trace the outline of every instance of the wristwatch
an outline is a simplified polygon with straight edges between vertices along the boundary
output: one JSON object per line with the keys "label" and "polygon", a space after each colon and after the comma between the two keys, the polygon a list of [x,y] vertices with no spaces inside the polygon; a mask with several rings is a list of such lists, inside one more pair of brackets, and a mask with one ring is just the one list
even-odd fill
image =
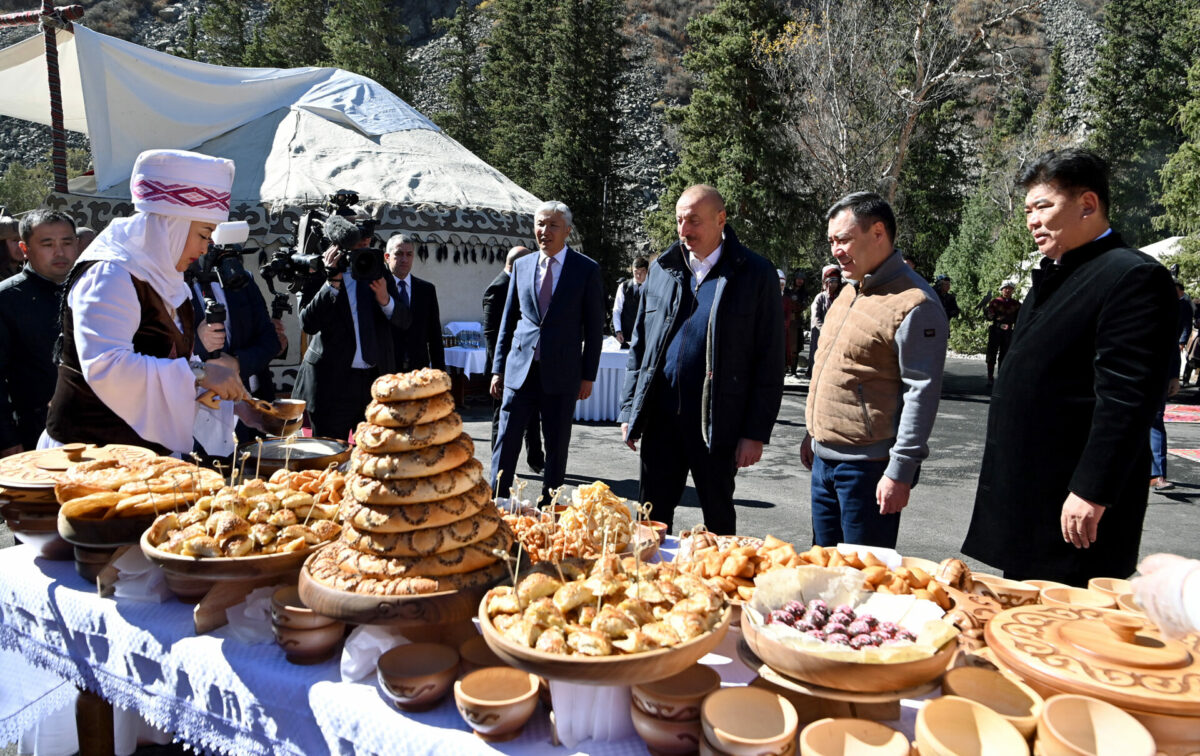
{"label": "wristwatch", "polygon": [[202,362],[191,362],[190,367],[195,379],[195,384],[198,385],[206,378],[206,365]]}

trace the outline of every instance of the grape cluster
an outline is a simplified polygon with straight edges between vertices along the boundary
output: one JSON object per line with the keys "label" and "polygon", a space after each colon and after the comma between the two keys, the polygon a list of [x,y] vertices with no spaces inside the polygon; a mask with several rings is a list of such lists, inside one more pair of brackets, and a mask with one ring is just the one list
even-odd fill
{"label": "grape cluster", "polygon": [[833,644],[848,646],[855,650],[867,647],[876,647],[899,641],[915,641],[916,637],[911,631],[901,628],[892,622],[879,622],[870,614],[856,615],[852,607],[842,604],[831,611],[826,602],[820,599],[813,599],[806,605],[796,600],[789,601],[783,608],[772,610],[767,617],[767,624],[782,623],[818,640]]}

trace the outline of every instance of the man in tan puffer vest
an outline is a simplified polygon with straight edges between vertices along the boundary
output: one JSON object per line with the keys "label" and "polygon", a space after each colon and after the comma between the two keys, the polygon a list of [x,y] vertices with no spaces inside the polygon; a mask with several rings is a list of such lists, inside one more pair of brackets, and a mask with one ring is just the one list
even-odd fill
{"label": "man in tan puffer vest", "polygon": [[891,206],[876,193],[858,192],[840,199],[827,213],[829,244],[850,286],[844,287],[826,315],[806,405],[807,432],[800,459],[811,471],[813,542],[824,547],[842,542],[893,548],[896,544],[901,510],[906,506],[924,460],[939,401],[948,332],[948,319],[934,291],[893,248],[897,224]]}

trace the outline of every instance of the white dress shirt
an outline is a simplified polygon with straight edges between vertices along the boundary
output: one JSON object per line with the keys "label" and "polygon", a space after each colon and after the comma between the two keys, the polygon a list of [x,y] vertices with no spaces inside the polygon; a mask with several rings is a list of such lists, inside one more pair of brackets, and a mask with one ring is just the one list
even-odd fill
{"label": "white dress shirt", "polygon": [[[398,293],[401,289],[400,282],[404,281],[404,288],[410,307],[412,302],[413,289],[412,282],[412,276],[410,271],[403,280],[392,275]],[[381,308],[386,317],[390,320],[394,312],[395,303],[389,295],[389,302]]]}
{"label": "white dress shirt", "polygon": [[[626,281],[617,287],[617,291],[614,300],[614,305],[612,315],[613,333],[622,332],[621,317],[621,312],[624,308],[626,296]],[[635,284],[636,288],[639,294],[642,284]],[[623,334],[628,340],[629,334]]]}
{"label": "white dress shirt", "polygon": [[552,293],[556,290],[560,280],[564,262],[569,251],[569,247],[564,246],[562,250],[552,256],[547,255],[543,252],[539,252],[539,257],[537,267],[535,282],[535,299],[540,294],[542,283],[546,273],[547,267],[552,262],[557,264],[554,268],[552,274]]}
{"label": "white dress shirt", "polygon": [[688,249],[687,263],[692,273],[692,288],[697,289],[712,269],[718,263],[723,250],[723,241],[716,249],[703,259],[699,258]]}

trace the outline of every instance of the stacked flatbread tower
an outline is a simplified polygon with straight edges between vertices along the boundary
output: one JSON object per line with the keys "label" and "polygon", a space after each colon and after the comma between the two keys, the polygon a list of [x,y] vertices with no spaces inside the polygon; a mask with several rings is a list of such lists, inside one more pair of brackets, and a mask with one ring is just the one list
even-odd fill
{"label": "stacked flatbread tower", "polygon": [[474,457],[474,445],[455,410],[448,374],[440,370],[424,369],[409,373],[380,376],[372,386],[373,400],[366,410],[366,421],[358,426],[342,510],[343,536],[310,558],[309,572],[318,582],[341,591],[380,596],[408,596],[489,585],[507,572],[503,561],[493,552],[510,547],[514,538],[493,502],[481,465]]}

